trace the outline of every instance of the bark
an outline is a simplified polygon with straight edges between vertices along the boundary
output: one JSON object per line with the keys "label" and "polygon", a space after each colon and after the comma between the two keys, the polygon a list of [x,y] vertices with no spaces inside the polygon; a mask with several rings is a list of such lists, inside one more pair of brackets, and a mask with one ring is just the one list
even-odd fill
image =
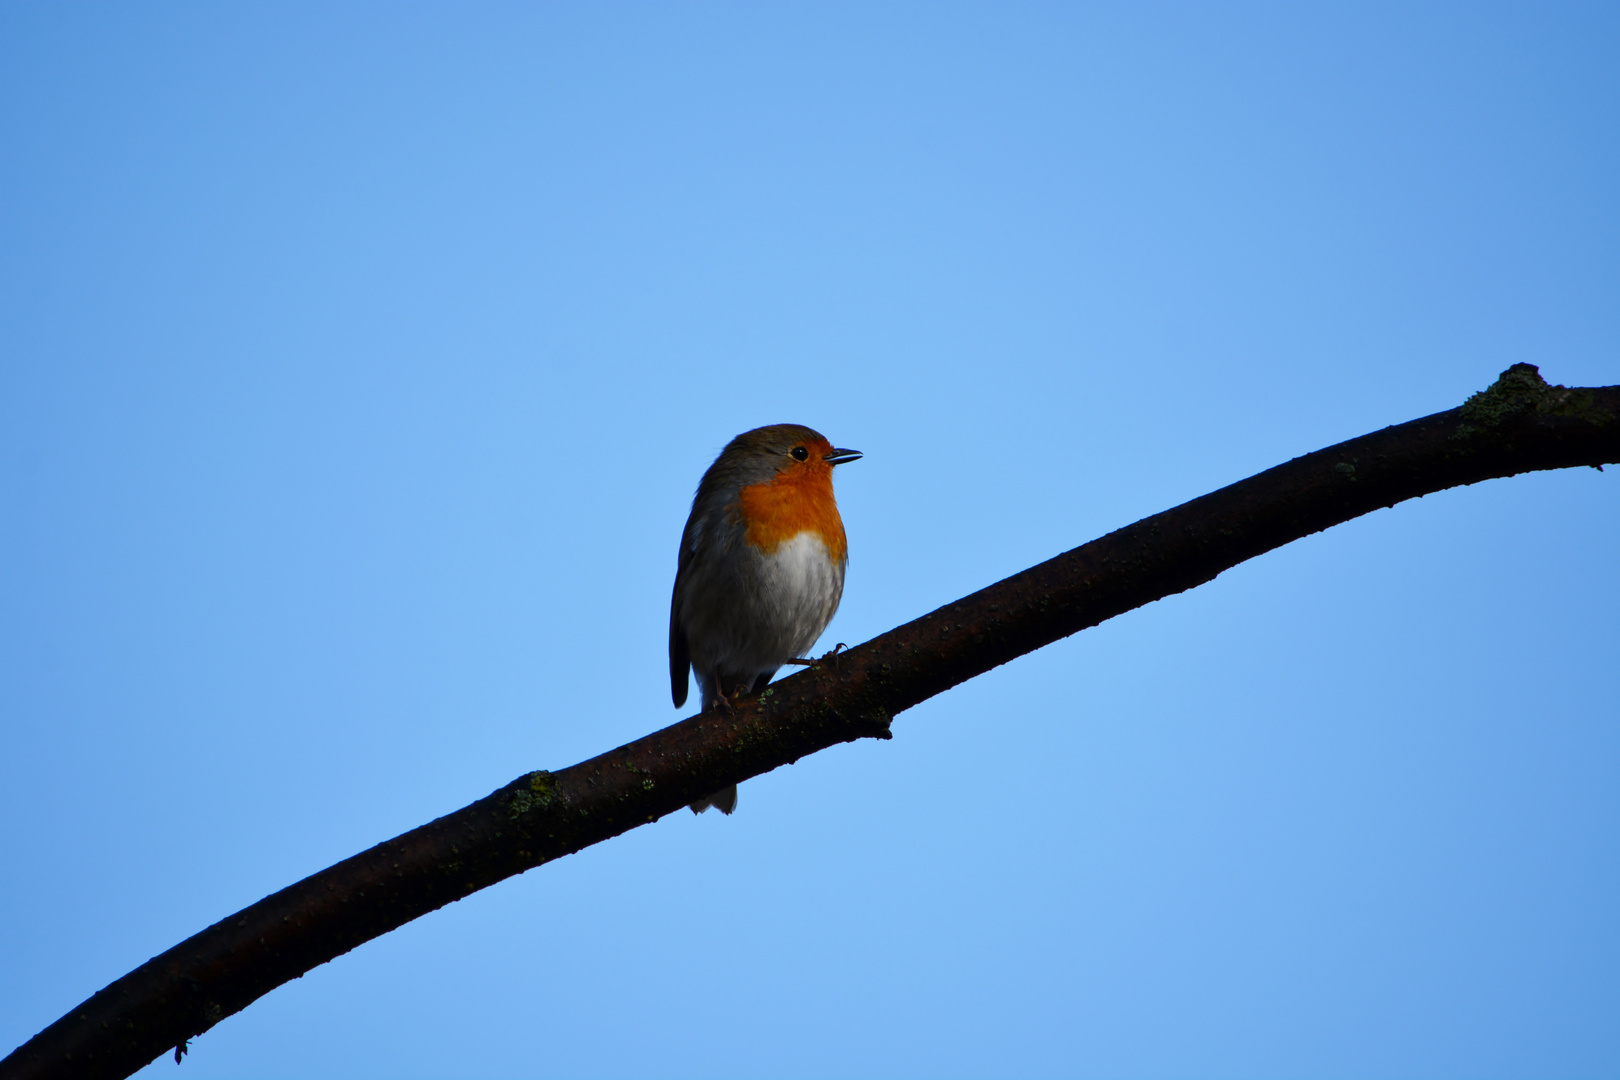
{"label": "bark", "polygon": [[1100,538],[928,614],[778,683],[726,715],[704,713],[564,770],[530,772],[473,804],[319,872],[217,923],[107,986],[0,1062],[0,1079],[124,1077],[186,1042],[277,986],[392,929],[482,888],[669,814],[710,792],[777,768],[833,744],[863,737],[887,738],[895,714],[1011,659],[1151,601],[1194,587],[1256,555],[1384,506],[1452,487],[1533,470],[1620,463],[1620,387],[1550,388],[1530,365],[1520,364],[1457,409],[1395,426],[1304,456]]}

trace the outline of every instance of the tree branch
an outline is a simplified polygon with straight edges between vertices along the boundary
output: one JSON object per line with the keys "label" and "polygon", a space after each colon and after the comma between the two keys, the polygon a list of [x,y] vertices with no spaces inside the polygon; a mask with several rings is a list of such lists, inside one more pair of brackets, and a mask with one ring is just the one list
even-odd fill
{"label": "tree branch", "polygon": [[773,685],[728,716],[704,713],[560,772],[531,772],[469,806],[339,863],[224,919],[106,987],[0,1062],[0,1079],[125,1077],[293,978],[417,917],[511,876],[660,818],[711,791],[761,774],[839,742],[888,736],[894,715],[1002,663],[1144,604],[1193,587],[1258,554],[1382,507],[1448,488],[1533,470],[1620,462],[1620,387],[1549,388],[1531,365],[1519,364],[1459,408],[1374,433],[1313,453],[1124,528],[986,588]]}

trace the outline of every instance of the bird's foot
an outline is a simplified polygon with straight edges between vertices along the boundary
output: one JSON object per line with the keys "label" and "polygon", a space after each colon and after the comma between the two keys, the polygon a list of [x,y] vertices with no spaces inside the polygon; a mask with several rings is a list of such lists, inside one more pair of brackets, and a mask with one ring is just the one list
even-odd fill
{"label": "bird's foot", "polygon": [[710,706],[724,715],[732,715],[735,711],[731,698],[727,696],[717,683],[713,692],[715,698]]}

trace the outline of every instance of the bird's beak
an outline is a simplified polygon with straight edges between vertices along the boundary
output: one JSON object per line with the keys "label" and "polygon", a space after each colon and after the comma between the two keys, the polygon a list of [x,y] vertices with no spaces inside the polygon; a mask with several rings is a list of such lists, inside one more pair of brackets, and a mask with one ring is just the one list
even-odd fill
{"label": "bird's beak", "polygon": [[824,461],[830,465],[837,465],[851,462],[861,459],[863,454],[859,451],[841,448],[834,448],[828,453],[824,455]]}

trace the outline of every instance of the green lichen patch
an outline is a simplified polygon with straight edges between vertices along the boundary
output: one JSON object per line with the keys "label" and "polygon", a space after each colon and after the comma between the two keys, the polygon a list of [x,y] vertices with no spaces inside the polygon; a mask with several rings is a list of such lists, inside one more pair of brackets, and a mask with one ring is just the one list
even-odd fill
{"label": "green lichen patch", "polygon": [[554,797],[552,774],[542,769],[528,774],[526,788],[518,787],[510,792],[506,801],[509,816],[514,819],[518,818],[536,809],[544,809],[550,805]]}
{"label": "green lichen patch", "polygon": [[507,800],[508,816],[514,819],[518,818],[529,812],[533,807],[533,798],[529,792],[520,789],[510,793]]}
{"label": "green lichen patch", "polygon": [[1536,406],[1541,397],[1551,389],[1540,376],[1538,368],[1533,365],[1523,363],[1513,365],[1499,376],[1498,380],[1485,390],[1471,395],[1461,408],[1462,417],[1472,424],[1491,426],[1510,416]]}
{"label": "green lichen patch", "polygon": [[1548,384],[1541,378],[1535,365],[1523,363],[1511,366],[1487,389],[1471,396],[1460,409],[1464,423],[1458,433],[1459,437],[1469,435],[1480,429],[1494,426],[1511,417],[1531,409],[1544,414],[1581,418],[1596,424],[1606,424],[1613,418],[1607,411],[1597,408],[1594,396],[1589,390]]}

